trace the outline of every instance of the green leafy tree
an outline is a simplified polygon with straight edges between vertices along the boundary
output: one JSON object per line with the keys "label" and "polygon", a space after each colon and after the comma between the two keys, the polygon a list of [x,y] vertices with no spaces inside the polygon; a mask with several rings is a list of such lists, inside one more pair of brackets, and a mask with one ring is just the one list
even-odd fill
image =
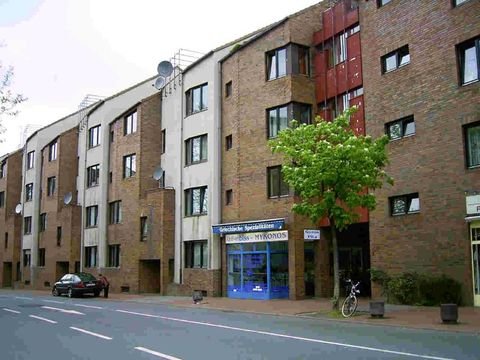
{"label": "green leafy tree", "polygon": [[[5,129],[2,124],[5,117],[12,117],[17,115],[18,111],[17,106],[27,99],[22,95],[13,93],[11,89],[12,80],[14,75],[14,69],[10,66],[6,68],[0,62],[0,135],[5,131]],[[0,143],[2,140],[0,137]]]}
{"label": "green leafy tree", "polygon": [[297,213],[309,217],[314,224],[326,216],[330,224],[333,255],[334,284],[333,307],[338,308],[339,291],[340,287],[337,238],[336,231],[341,231],[359,219],[358,208],[362,207],[371,210],[375,209],[376,201],[375,196],[368,191],[380,188],[386,182],[393,184],[393,179],[387,175],[383,169],[388,162],[386,150],[388,138],[384,136],[374,140],[369,136],[356,136],[350,127],[350,117],[356,109],[355,107],[347,110],[330,123],[318,117],[313,124],[306,125],[293,121],[290,127],[280,132],[276,138],[268,142],[274,153],[280,153],[284,155],[282,170],[284,181],[294,188],[300,200],[293,205],[292,210]]}

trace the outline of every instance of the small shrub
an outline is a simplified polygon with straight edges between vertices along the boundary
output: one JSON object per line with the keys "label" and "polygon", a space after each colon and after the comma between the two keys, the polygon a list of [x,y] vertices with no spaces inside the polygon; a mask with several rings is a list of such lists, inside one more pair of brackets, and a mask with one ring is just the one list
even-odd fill
{"label": "small shrub", "polygon": [[444,275],[439,276],[424,276],[420,279],[419,284],[420,301],[422,305],[437,306],[443,303],[453,303],[460,305],[462,301],[461,296],[462,288],[461,284],[457,281]]}
{"label": "small shrub", "polygon": [[401,304],[415,304],[419,302],[419,292],[418,287],[419,279],[419,275],[415,273],[404,273],[400,275],[392,278],[388,282],[388,292],[389,298],[392,297]]}
{"label": "small shrub", "polygon": [[388,295],[388,284],[391,279],[391,277],[384,271],[380,269],[372,268],[369,270],[370,274],[371,281],[380,285],[382,289],[382,296],[384,295]]}

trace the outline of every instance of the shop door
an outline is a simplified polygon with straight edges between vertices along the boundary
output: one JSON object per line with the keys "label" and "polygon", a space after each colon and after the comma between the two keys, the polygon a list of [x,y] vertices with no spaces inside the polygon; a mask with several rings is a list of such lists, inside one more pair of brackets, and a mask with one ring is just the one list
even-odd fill
{"label": "shop door", "polygon": [[471,233],[472,255],[472,266],[473,282],[474,302],[474,306],[480,306],[480,222],[476,222],[471,224]]}

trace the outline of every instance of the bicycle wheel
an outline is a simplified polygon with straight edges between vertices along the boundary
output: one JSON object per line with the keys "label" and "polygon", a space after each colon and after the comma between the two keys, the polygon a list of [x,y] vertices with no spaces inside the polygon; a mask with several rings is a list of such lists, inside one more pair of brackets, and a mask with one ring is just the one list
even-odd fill
{"label": "bicycle wheel", "polygon": [[358,302],[357,298],[355,297],[348,296],[344,301],[342,305],[341,311],[343,316],[347,318],[348,317],[352,316],[355,312],[357,308]]}

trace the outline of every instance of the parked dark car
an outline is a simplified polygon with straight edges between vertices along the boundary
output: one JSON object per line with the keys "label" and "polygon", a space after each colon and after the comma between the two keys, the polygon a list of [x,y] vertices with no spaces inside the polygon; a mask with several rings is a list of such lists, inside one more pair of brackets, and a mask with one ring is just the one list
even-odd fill
{"label": "parked dark car", "polygon": [[102,282],[89,273],[82,272],[80,273],[65,274],[60,280],[55,283],[52,289],[52,296],[59,296],[66,293],[68,297],[73,297],[79,295],[88,294],[92,294],[96,297],[99,296],[102,289]]}

